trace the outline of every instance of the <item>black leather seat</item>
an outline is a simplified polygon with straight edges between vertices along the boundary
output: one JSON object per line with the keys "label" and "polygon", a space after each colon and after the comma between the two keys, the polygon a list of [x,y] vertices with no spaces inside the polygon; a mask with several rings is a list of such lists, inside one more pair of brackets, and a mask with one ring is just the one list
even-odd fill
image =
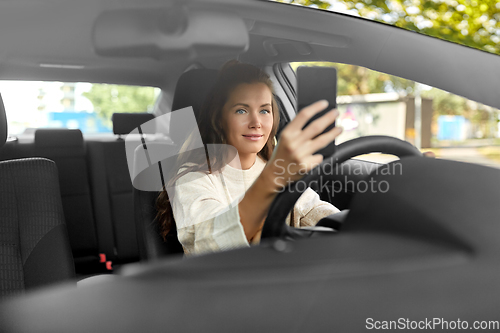
{"label": "black leather seat", "polygon": [[[173,254],[183,253],[183,249],[178,240],[175,229],[169,234],[165,243],[159,233],[159,228],[156,218],[156,200],[159,194],[157,191],[144,191],[134,188],[134,204],[138,241],[141,260],[149,260]],[[217,77],[218,71],[210,69],[197,69],[183,73],[177,82],[171,110],[176,111],[191,106],[196,117],[199,113],[204,100]],[[171,123],[169,137],[178,145],[183,143],[189,132],[183,127],[179,127]]]}
{"label": "black leather seat", "polygon": [[[71,279],[75,276],[74,265],[62,207],[57,168],[53,161],[43,158],[27,158],[0,162],[0,295],[5,296],[19,294],[26,290],[57,282]],[[4,145],[7,135],[7,122],[3,102],[0,95],[0,147]]]}

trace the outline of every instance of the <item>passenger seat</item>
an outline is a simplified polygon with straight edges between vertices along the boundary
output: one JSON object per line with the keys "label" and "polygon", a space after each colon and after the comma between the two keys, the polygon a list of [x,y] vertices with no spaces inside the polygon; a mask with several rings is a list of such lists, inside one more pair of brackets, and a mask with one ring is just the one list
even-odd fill
{"label": "passenger seat", "polygon": [[[32,289],[59,282],[72,280],[75,272],[59,192],[56,165],[47,159],[33,158],[0,161],[0,298],[21,294],[26,290]],[[4,144],[7,138],[7,121],[2,99],[0,95],[0,149]]]}

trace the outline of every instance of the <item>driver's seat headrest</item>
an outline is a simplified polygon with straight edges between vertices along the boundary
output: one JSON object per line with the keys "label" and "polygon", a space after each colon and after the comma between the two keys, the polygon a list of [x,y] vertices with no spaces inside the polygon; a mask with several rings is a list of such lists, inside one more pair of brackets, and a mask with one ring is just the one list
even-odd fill
{"label": "driver's seat headrest", "polygon": [[0,93],[0,149],[4,145],[7,139],[8,130],[7,123],[6,113],[4,105],[3,100]]}
{"label": "driver's seat headrest", "polygon": [[172,106],[172,111],[178,110],[192,105],[196,117],[198,117],[203,103],[205,99],[216,80],[218,74],[218,70],[212,69],[195,69],[184,73],[180,76],[175,89]]}
{"label": "driver's seat headrest", "polygon": [[[191,106],[193,109],[194,115],[198,123],[199,120],[199,115],[204,101],[216,80],[218,74],[218,70],[212,69],[194,69],[182,74],[179,79],[176,86],[172,104],[172,111],[179,110]],[[182,144],[190,133],[188,129],[187,133],[185,126],[176,126],[176,124],[170,123],[170,137],[175,143]]]}

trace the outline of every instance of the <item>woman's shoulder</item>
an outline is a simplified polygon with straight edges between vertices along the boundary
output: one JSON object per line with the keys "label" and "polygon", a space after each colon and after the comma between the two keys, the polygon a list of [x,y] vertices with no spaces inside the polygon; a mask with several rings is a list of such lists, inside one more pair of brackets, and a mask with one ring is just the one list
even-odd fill
{"label": "woman's shoulder", "polygon": [[175,181],[175,185],[182,185],[187,183],[200,184],[213,184],[212,178],[208,170],[204,170],[194,163],[185,163],[178,169],[177,175],[183,174]]}
{"label": "woman's shoulder", "polygon": [[194,169],[193,170],[189,172],[195,172],[194,167],[198,166],[197,165],[197,164],[191,162],[187,162],[183,164],[182,164],[177,171],[177,175],[178,175],[190,169]]}

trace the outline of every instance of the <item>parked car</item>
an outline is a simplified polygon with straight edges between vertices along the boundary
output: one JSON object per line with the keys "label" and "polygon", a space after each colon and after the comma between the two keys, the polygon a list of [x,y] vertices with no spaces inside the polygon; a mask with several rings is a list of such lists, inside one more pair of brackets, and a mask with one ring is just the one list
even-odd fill
{"label": "parked car", "polygon": [[[259,246],[185,258],[174,244],[162,244],[153,224],[155,191],[145,195],[133,187],[136,174],[127,159],[126,140],[138,141],[134,151],[143,147],[140,135],[122,140],[142,124],[165,116],[161,136],[146,135],[147,143],[178,144],[179,129],[168,123],[169,112],[190,106],[197,110],[205,79],[229,59],[236,58],[263,68],[272,78],[280,104],[282,128],[296,115],[296,78],[290,62],[325,61],[358,65],[435,87],[499,109],[500,59],[498,55],[373,21],[336,12],[266,1],[191,0],[187,1],[84,1],[41,0],[0,3],[0,44],[0,79],[100,83],[155,87],[161,89],[153,114],[115,116],[115,135],[85,136],[77,130],[42,130],[10,140],[0,151],[1,160],[42,157],[56,161],[60,176],[50,184],[59,184],[72,254],[59,260],[76,263],[78,285],[70,269],[63,278],[26,283],[27,254],[21,243],[5,236],[2,242],[0,280],[4,297],[0,306],[0,330],[6,332],[79,332],[238,331],[280,332],[359,331],[366,329],[444,329],[499,328],[499,263],[500,169],[443,159],[423,158],[416,148],[399,139],[385,136],[365,136],[338,145],[337,153],[301,180],[341,209],[347,209],[339,233],[306,232],[285,227],[283,220],[304,188],[297,183],[275,199],[265,223],[265,238]],[[401,157],[387,165],[351,158],[373,152],[390,153]],[[190,73],[195,73],[180,95],[180,80]],[[109,273],[113,261],[114,273],[83,279],[90,275]],[[43,263],[30,270],[43,271]]]}

